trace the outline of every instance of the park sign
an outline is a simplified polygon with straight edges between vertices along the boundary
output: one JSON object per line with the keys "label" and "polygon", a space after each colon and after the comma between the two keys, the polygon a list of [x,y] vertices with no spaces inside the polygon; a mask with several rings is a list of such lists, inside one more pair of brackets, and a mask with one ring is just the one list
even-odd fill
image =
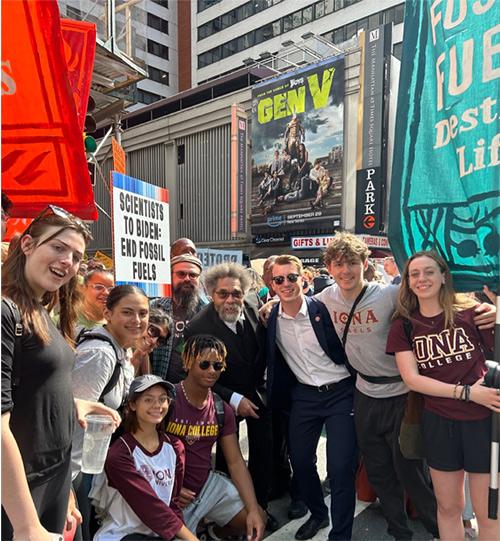
{"label": "park sign", "polygon": [[170,243],[169,228],[169,195],[168,190],[116,172],[112,172],[113,254],[116,284],[131,284],[142,288],[149,297],[164,297],[171,295],[171,282],[169,258]]}
{"label": "park sign", "polygon": [[464,2],[420,0],[407,0],[405,4],[404,36],[398,102],[389,215],[389,241],[400,266],[413,252],[432,248],[438,250],[449,263],[456,289],[463,291],[478,291],[486,284],[493,288],[499,282],[500,182],[498,99],[500,92],[500,28],[498,24],[498,3],[491,1]]}

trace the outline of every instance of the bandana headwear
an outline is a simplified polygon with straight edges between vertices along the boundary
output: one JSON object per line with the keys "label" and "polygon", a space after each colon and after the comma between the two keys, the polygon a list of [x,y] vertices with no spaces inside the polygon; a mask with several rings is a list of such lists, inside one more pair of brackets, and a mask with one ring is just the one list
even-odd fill
{"label": "bandana headwear", "polygon": [[201,260],[197,257],[190,254],[181,254],[171,259],[171,267],[173,268],[175,264],[182,263],[190,263],[196,265],[200,270],[201,271],[203,270],[203,266]]}

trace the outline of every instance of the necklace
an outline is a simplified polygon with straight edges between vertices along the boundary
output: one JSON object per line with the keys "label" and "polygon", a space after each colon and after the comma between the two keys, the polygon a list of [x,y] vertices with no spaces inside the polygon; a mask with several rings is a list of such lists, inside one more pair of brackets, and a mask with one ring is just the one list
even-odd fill
{"label": "necklace", "polygon": [[[202,409],[205,405],[206,399],[204,400],[202,405],[200,406],[197,405],[193,403],[190,399],[184,386],[183,380],[182,382],[181,380],[180,384],[183,394],[187,402],[194,407],[198,409]],[[207,400],[210,393],[211,393],[211,389],[208,390],[207,398]]]}

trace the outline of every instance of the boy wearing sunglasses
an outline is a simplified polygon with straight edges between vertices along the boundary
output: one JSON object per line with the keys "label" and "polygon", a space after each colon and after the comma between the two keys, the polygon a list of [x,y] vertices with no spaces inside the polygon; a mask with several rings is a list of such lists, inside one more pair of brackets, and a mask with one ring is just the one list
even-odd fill
{"label": "boy wearing sunglasses", "polygon": [[[229,406],[213,394],[211,389],[226,366],[226,348],[220,340],[208,335],[197,335],[187,339],[182,357],[187,378],[176,385],[176,398],[171,407],[167,432],[179,437],[185,445],[186,457],[184,482],[179,497],[179,503],[183,511],[185,524],[192,531],[196,531],[199,522],[204,518],[218,526],[209,528],[210,539],[217,539],[229,535],[246,533],[249,540],[261,541],[264,531],[263,511],[258,507],[252,482],[238,444],[234,414]],[[221,445],[228,467],[231,479],[212,470],[211,452],[216,441]],[[223,423],[220,422],[221,415],[217,408],[223,408]]]}
{"label": "boy wearing sunglasses", "polygon": [[301,261],[293,256],[284,255],[276,258],[272,270],[273,287],[280,301],[271,311],[267,326],[268,398],[271,406],[290,411],[289,430],[289,450],[292,466],[301,496],[311,513],[310,518],[296,531],[295,539],[302,540],[313,538],[319,530],[329,526],[328,515],[316,466],[316,448],[324,426],[327,434],[327,468],[330,476],[331,494],[331,530],[328,537],[329,541],[351,539],[355,505],[355,478],[357,450],[352,412],[353,404],[353,379],[345,365],[345,354],[327,310],[323,304],[312,297],[305,297],[303,290],[303,271]]}

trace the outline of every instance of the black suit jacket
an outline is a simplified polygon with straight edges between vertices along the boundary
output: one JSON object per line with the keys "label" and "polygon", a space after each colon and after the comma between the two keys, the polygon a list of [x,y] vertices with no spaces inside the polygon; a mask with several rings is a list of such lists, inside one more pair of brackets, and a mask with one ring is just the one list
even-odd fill
{"label": "black suit jacket", "polygon": [[[267,387],[269,406],[274,407],[288,409],[290,405],[290,399],[291,390],[298,381],[283,357],[276,341],[279,303],[274,306],[268,319],[267,332],[267,371],[268,381]],[[314,297],[305,297],[310,322],[320,346],[329,358],[336,364],[346,364],[346,356],[341,342],[334,327],[327,309],[323,303]]]}
{"label": "black suit jacket", "polygon": [[266,404],[265,387],[265,331],[259,322],[256,298],[245,298],[244,305],[244,312],[245,320],[251,325],[257,344],[257,350],[255,358],[250,359],[242,347],[241,339],[221,320],[212,302],[191,320],[184,333],[185,339],[198,334],[208,334],[219,338],[225,345],[227,350],[226,369],[222,373],[213,390],[229,403],[233,391],[241,394],[255,402]]}

